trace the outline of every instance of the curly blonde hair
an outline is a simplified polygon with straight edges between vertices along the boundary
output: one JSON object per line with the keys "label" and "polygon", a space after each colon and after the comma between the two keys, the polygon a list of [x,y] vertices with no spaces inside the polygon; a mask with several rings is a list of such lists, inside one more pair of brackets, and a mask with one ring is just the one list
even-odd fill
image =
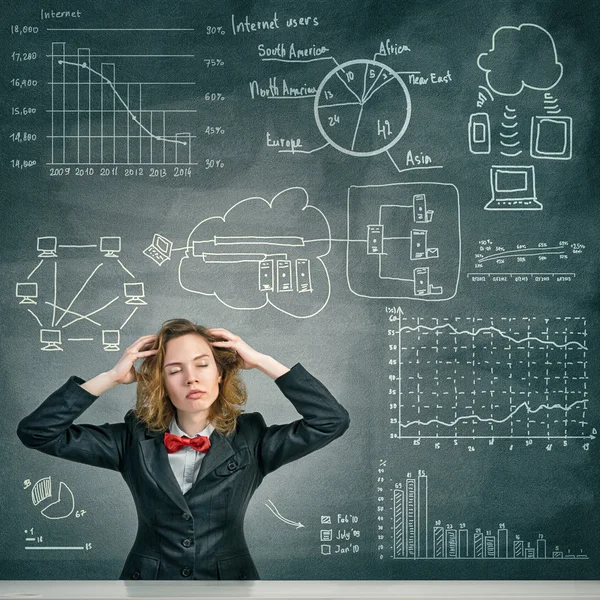
{"label": "curly blonde hair", "polygon": [[136,408],[134,414],[148,430],[164,432],[176,414],[176,410],[170,399],[165,385],[164,364],[167,343],[172,339],[190,334],[199,335],[208,342],[214,357],[221,380],[218,397],[209,408],[208,421],[221,433],[228,435],[235,430],[238,416],[243,412],[241,407],[246,403],[247,397],[246,387],[240,376],[240,366],[242,361],[236,352],[230,348],[215,347],[210,343],[221,339],[210,334],[206,328],[185,319],[171,319],[162,325],[152,349],[158,349],[157,354],[145,358],[138,371]]}

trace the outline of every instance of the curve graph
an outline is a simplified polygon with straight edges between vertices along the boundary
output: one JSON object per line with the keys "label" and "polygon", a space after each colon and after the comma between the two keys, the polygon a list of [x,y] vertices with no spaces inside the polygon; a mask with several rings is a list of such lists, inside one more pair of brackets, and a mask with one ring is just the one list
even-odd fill
{"label": "curve graph", "polygon": [[193,110],[163,108],[149,109],[147,105],[159,102],[165,106],[164,94],[149,91],[151,87],[193,85],[193,82],[174,81],[148,82],[118,80],[116,63],[103,61],[108,55],[92,55],[89,48],[78,48],[75,53],[67,54],[66,42],[53,42],[50,58],[52,62],[51,89],[51,159],[48,164],[59,165],[192,165],[192,141],[196,138],[188,131],[179,131],[183,121]]}
{"label": "curve graph", "polygon": [[585,319],[577,317],[538,318],[532,317],[499,318],[407,318],[402,315],[398,321],[397,374],[393,379],[398,383],[398,418],[391,421],[399,427],[394,437],[404,439],[426,438],[501,439],[594,439],[596,430],[588,420],[587,328]]}

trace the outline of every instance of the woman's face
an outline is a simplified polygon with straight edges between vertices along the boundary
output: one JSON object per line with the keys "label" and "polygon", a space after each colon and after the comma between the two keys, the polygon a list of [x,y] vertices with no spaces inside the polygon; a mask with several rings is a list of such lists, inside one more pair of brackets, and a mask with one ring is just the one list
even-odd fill
{"label": "woman's face", "polygon": [[164,377],[167,391],[172,402],[178,411],[196,413],[208,410],[218,396],[221,378],[209,343],[202,336],[195,334],[187,334],[167,341],[164,364]]}

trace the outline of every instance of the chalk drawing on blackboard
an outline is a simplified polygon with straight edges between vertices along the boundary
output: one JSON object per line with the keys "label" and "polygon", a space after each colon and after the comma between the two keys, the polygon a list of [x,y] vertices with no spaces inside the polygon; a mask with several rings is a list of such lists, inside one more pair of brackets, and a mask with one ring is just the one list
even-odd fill
{"label": "chalk drawing on blackboard", "polygon": [[317,126],[321,134],[330,145],[345,154],[360,157],[374,156],[390,149],[401,139],[407,129],[411,114],[411,99],[406,85],[400,75],[390,67],[378,61],[359,59],[340,64],[326,75],[317,89],[314,104],[314,115]]}
{"label": "chalk drawing on blackboard", "polygon": [[102,337],[103,349],[106,351],[120,351],[120,330],[102,330]]}
{"label": "chalk drawing on blackboard", "polygon": [[[104,351],[115,351],[120,342],[120,332],[140,307],[147,304],[144,281],[139,281],[120,259],[122,240],[121,236],[101,236],[98,243],[88,244],[59,243],[55,236],[37,237],[38,264],[30,271],[26,281],[16,282],[15,295],[35,320],[39,328],[40,350],[47,352],[63,351],[66,342],[87,342],[101,339]],[[106,261],[98,263],[98,251]],[[115,287],[120,291],[115,294]]]}
{"label": "chalk drawing on blackboard", "polygon": [[[51,144],[51,161],[47,164],[60,165],[70,164],[83,165],[134,165],[149,164],[172,165],[194,165],[192,158],[192,140],[196,137],[189,132],[175,131],[181,126],[178,121],[182,114],[196,112],[192,110],[151,109],[147,108],[152,88],[157,82],[129,81],[118,81],[116,62],[100,62],[89,48],[77,48],[73,54],[66,54],[66,42],[52,42],[50,58],[52,62],[51,85]],[[195,85],[194,81],[163,81],[158,84],[172,86]],[[137,59],[141,56],[104,55],[103,59],[114,58],[120,62],[125,58]]]}
{"label": "chalk drawing on blackboard", "polygon": [[521,211],[530,210],[543,210],[543,204],[537,200],[535,180],[535,168],[531,165],[493,165],[490,169],[490,181],[492,197],[485,206],[485,210],[492,210],[496,211],[505,210]]}
{"label": "chalk drawing on blackboard", "polygon": [[33,505],[36,506],[41,502],[46,499],[52,496],[51,483],[51,478],[52,477],[48,476],[37,481],[34,485],[31,492],[31,496]]}
{"label": "chalk drawing on blackboard", "polygon": [[561,160],[570,160],[572,157],[572,118],[567,116],[557,116],[539,115],[531,117],[530,142],[530,154],[532,158],[540,159]]}
{"label": "chalk drawing on blackboard", "polygon": [[185,247],[172,250],[185,252],[180,260],[178,272],[179,283],[184,290],[197,294],[214,297],[229,308],[237,310],[257,310],[269,305],[284,313],[297,318],[307,318],[318,314],[328,303],[331,289],[329,275],[322,258],[329,253],[331,245],[331,230],[325,215],[317,208],[309,204],[308,194],[303,187],[290,187],[276,194],[271,201],[258,197],[246,198],[236,203],[223,215],[206,218],[192,229]]}
{"label": "chalk drawing on blackboard", "polygon": [[468,129],[469,127],[469,149],[472,154],[490,154],[491,150],[491,132],[489,114],[484,112],[470,114]]}
{"label": "chalk drawing on blackboard", "polygon": [[488,98],[492,101],[494,101],[494,97],[490,90],[486,86],[479,85],[478,88],[484,91],[478,93],[477,107],[481,109],[486,102],[487,102]]}
{"label": "chalk drawing on blackboard", "polygon": [[420,468],[416,474],[409,472],[403,480],[394,482],[391,495],[387,500],[391,505],[393,524],[390,529],[392,554],[390,558],[397,559],[467,559],[478,560],[487,559],[518,560],[561,559],[590,559],[583,551],[572,553],[570,547],[566,552],[557,545],[549,543],[545,534],[537,532],[528,541],[524,534],[516,530],[511,531],[506,523],[472,525],[468,527],[468,518],[461,516],[454,521],[458,526],[430,514],[430,493],[429,476]]}
{"label": "chalk drawing on blackboard", "polygon": [[143,299],[145,296],[145,288],[143,282],[126,282],[123,284],[124,288],[124,295],[126,299],[125,303],[132,305],[144,305],[148,303]]}
{"label": "chalk drawing on blackboard", "polygon": [[284,517],[277,508],[275,504],[269,499],[265,505],[279,520],[288,525],[290,525],[296,529],[304,528],[305,527],[301,522],[297,522]]}
{"label": "chalk drawing on blackboard", "polygon": [[39,253],[37,258],[50,258],[57,257],[57,238],[54,236],[45,236],[37,238],[37,249]]}
{"label": "chalk drawing on blackboard", "polygon": [[[590,424],[588,416],[587,327],[585,317],[538,318],[534,317],[475,318],[409,317],[402,313],[396,320],[398,342],[390,353],[395,358],[388,379],[397,382],[397,403],[393,405],[393,437],[397,439],[505,439],[582,440],[586,443],[596,438],[597,430]],[[424,366],[435,366],[434,374],[423,372]],[[388,318],[384,327],[390,328]]]}
{"label": "chalk drawing on blackboard", "polygon": [[172,242],[160,234],[154,234],[152,244],[143,251],[143,254],[147,256],[160,266],[166,261],[171,259],[172,246],[173,246]]}
{"label": "chalk drawing on blackboard", "polygon": [[548,92],[544,93],[544,109],[547,114],[551,114],[553,115],[560,114],[562,111],[558,104],[558,100],[553,95]]}
{"label": "chalk drawing on blackboard", "polygon": [[516,157],[522,153],[522,149],[519,148],[521,143],[519,139],[518,123],[517,119],[516,110],[506,105],[505,105],[501,123],[502,130],[500,133],[500,144],[503,148],[499,151],[503,156],[512,157]]}
{"label": "chalk drawing on blackboard", "polygon": [[[510,263],[510,271],[518,269],[518,264],[525,265],[528,259],[535,259],[538,264],[542,261],[547,264],[549,257],[557,257],[562,264],[571,257],[582,253],[586,246],[580,243],[570,243],[563,239],[556,245],[540,242],[536,244],[529,244],[521,243],[512,248],[502,245],[495,244],[492,240],[487,239],[479,241],[478,251],[475,255],[475,265],[480,267],[485,263],[490,261],[498,265],[504,265],[511,259],[516,259]],[[558,265],[555,261],[552,265]],[[550,270],[545,272],[550,274]]]}
{"label": "chalk drawing on blackboard", "polygon": [[492,37],[492,45],[488,52],[481,53],[477,60],[478,67],[485,73],[487,85],[494,93],[505,96],[517,96],[526,88],[539,91],[546,91],[556,87],[563,75],[563,66],[559,61],[554,40],[547,30],[537,24],[525,23],[518,26],[504,26],[496,29]]}
{"label": "chalk drawing on blackboard", "polygon": [[[53,520],[67,518],[73,513],[75,504],[73,494],[68,485],[60,480],[58,495],[56,500],[46,505],[40,512],[45,518]],[[46,500],[52,497],[52,486],[51,475],[37,481],[33,486],[31,492],[31,498],[33,506],[39,506]]]}
{"label": "chalk drawing on blackboard", "polygon": [[74,512],[74,497],[72,491],[62,480],[59,484],[58,496],[56,501],[46,506],[41,512],[42,515],[48,519],[54,520],[57,519],[63,519],[68,517]]}
{"label": "chalk drawing on blackboard", "polygon": [[21,299],[19,304],[38,304],[35,300],[38,296],[38,287],[37,283],[33,282],[18,282],[16,285],[16,297]]}
{"label": "chalk drawing on blackboard", "polygon": [[43,345],[41,348],[42,351],[62,351],[62,334],[61,330],[51,329],[40,329],[40,341]]}
{"label": "chalk drawing on blackboard", "polygon": [[100,238],[100,250],[104,255],[105,258],[118,258],[118,254],[121,250],[121,237],[117,236],[105,236]]}
{"label": "chalk drawing on blackboard", "polygon": [[[486,283],[490,282],[503,284],[510,283],[526,284],[531,283],[565,283],[574,282],[577,273],[561,271],[565,265],[571,266],[569,262],[585,251],[585,245],[579,242],[571,243],[566,240],[561,240],[555,244],[544,241],[536,243],[498,244],[489,239],[479,240],[477,251],[474,256],[474,272],[467,273],[467,277],[473,282]],[[493,265],[494,271],[487,271],[483,269],[489,265]]]}
{"label": "chalk drawing on blackboard", "polygon": [[346,274],[349,289],[356,295],[361,297],[441,301],[450,299],[456,295],[460,273],[461,242],[459,193],[455,185],[435,182],[419,182],[364,186],[351,186],[348,191],[347,216],[348,221]]}
{"label": "chalk drawing on blackboard", "polygon": [[[529,154],[532,159],[559,160],[570,160],[572,156],[573,134],[571,117],[559,115],[562,111],[556,97],[548,91],[557,86],[563,76],[564,68],[559,60],[554,40],[547,30],[537,24],[525,23],[517,27],[505,26],[496,29],[492,37],[491,48],[478,56],[477,65],[485,74],[486,86],[480,86],[477,105],[480,109],[489,98],[494,100],[494,94],[516,98],[526,90],[534,92],[544,91],[543,100],[544,114],[534,114],[530,117],[529,138]],[[543,204],[537,200],[535,188],[535,173],[532,166],[523,167],[514,165],[510,167],[491,167],[490,173],[492,198],[485,206],[485,210],[543,210]],[[499,153],[510,160],[524,153],[521,137],[517,107],[505,104],[501,119]],[[492,151],[489,137],[489,115],[485,113],[473,113],[469,121],[469,151],[474,154],[488,154]],[[510,180],[517,185],[513,188],[504,186]]]}
{"label": "chalk drawing on blackboard", "polygon": [[[396,71],[377,60],[357,59],[341,64],[333,57],[329,56],[309,60],[292,60],[281,58],[263,58],[262,61],[276,61],[301,63],[332,60],[337,67],[327,73],[316,89],[308,88],[315,94],[302,94],[296,90],[293,95],[280,95],[280,88],[276,77],[270,78],[269,88],[260,88],[256,79],[250,83],[251,98],[266,97],[274,99],[297,98],[314,98],[314,116],[319,132],[326,141],[324,145],[308,150],[302,148],[302,139],[272,136],[268,131],[266,135],[267,147],[281,148],[278,153],[312,154],[330,146],[345,154],[357,157],[370,157],[385,153],[398,173],[426,169],[442,169],[443,165],[430,165],[431,157],[421,154],[415,157],[410,150],[407,154],[407,168],[401,168],[389,151],[405,135],[411,116],[412,104],[408,89],[402,76],[415,77],[421,72],[415,71]],[[411,50],[388,42],[382,45],[382,52],[398,53]],[[377,52],[374,57],[389,55]],[[284,79],[283,88],[287,85]]]}

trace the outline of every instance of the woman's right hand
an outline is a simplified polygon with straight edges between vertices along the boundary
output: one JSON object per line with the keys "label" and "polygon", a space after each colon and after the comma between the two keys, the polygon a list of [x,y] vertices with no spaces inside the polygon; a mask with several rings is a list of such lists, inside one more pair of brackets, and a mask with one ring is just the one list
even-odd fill
{"label": "woman's right hand", "polygon": [[111,377],[115,384],[129,384],[137,381],[137,372],[134,365],[138,359],[154,355],[159,351],[156,349],[150,349],[155,343],[157,335],[153,334],[140,337],[131,345],[126,350],[118,362],[109,372]]}

